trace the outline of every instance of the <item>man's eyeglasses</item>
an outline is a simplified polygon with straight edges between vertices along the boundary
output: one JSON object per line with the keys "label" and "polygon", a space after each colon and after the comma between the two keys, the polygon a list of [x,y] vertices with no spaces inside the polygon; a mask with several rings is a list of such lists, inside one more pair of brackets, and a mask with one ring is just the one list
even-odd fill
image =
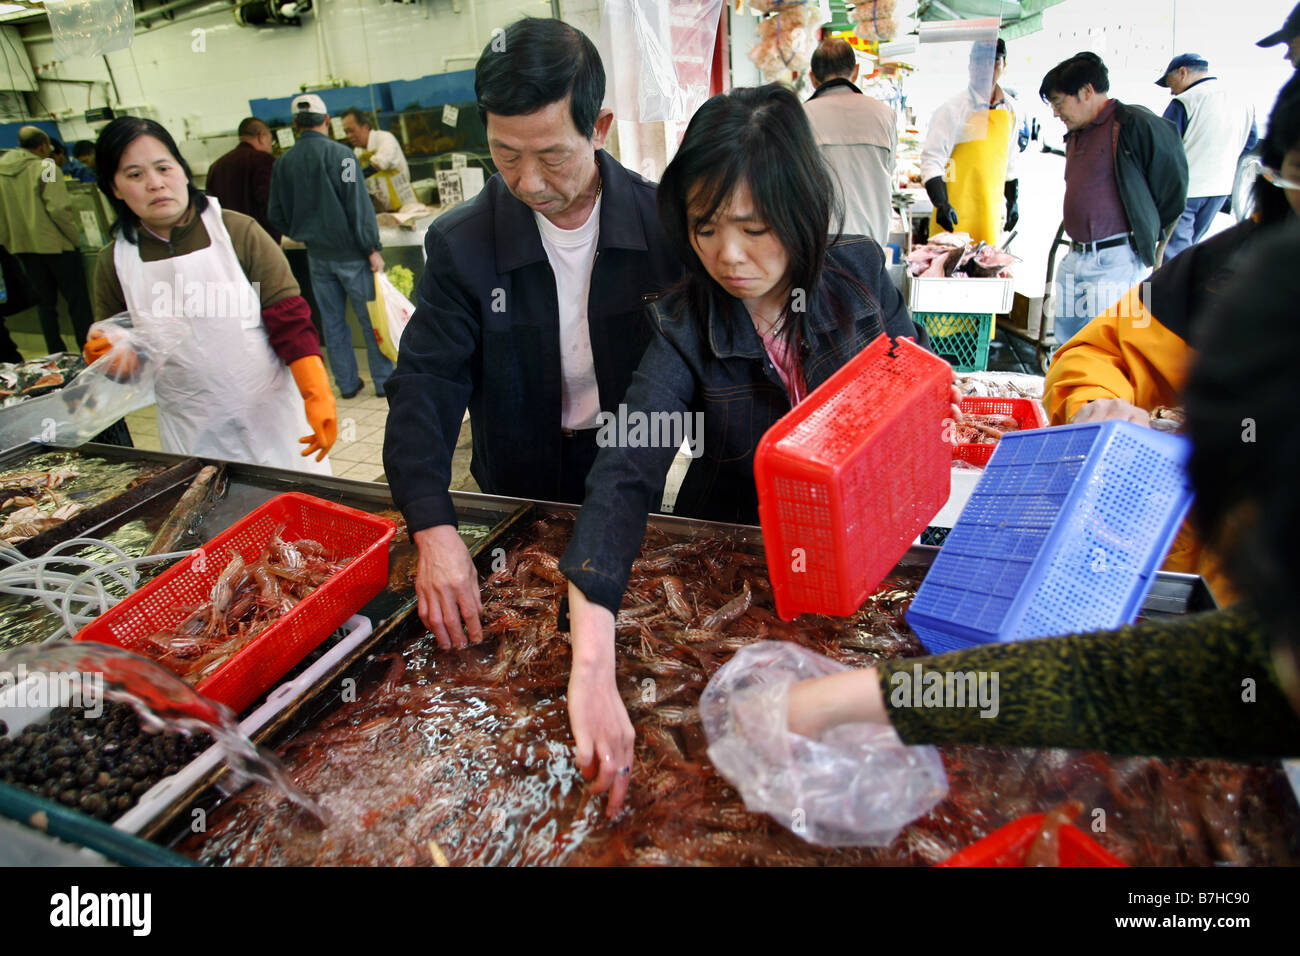
{"label": "man's eyeglasses", "polygon": [[1282,189],[1300,190],[1300,181],[1285,178],[1279,171],[1267,166],[1260,166],[1260,173],[1268,182]]}

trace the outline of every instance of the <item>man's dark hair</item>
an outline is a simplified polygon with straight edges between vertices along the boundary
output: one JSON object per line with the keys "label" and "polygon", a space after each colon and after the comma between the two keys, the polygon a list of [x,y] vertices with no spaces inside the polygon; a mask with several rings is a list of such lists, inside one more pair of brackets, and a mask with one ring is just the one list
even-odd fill
{"label": "man's dark hair", "polygon": [[186,174],[189,203],[198,214],[207,208],[207,196],[195,186],[190,168],[180,153],[175,141],[166,128],[152,119],[122,116],[114,119],[102,130],[94,149],[96,163],[97,185],[117,214],[117,218],[112,228],[119,231],[121,236],[131,243],[137,242],[137,231],[140,221],[139,216],[121,199],[114,195],[113,184],[123,154],[129,145],[142,136],[150,136],[160,141]]}
{"label": "man's dark hair", "polygon": [[[1276,170],[1281,168],[1287,153],[1294,149],[1300,149],[1300,73],[1295,73],[1280,90],[1268,119],[1267,132],[1260,145],[1259,158],[1264,165]],[[1282,222],[1292,217],[1292,209],[1284,191],[1271,183],[1261,175],[1257,177],[1254,187],[1255,209],[1262,224]]]}
{"label": "man's dark hair", "polygon": [[[1300,574],[1300,553],[1294,545],[1300,532],[1300,506],[1291,476],[1300,439],[1300,421],[1291,411],[1294,395],[1294,357],[1300,346],[1300,323],[1295,322],[1295,303],[1300,296],[1300,273],[1293,264],[1300,253],[1300,224],[1293,221],[1271,227],[1248,244],[1220,295],[1215,295],[1194,336],[1195,357],[1184,395],[1191,446],[1188,473],[1196,493],[1191,514],[1207,543],[1217,547],[1231,580],[1262,613],[1263,631],[1296,654],[1300,649],[1300,628],[1293,609],[1296,577]],[[1243,334],[1241,317],[1249,316],[1250,334]]]}
{"label": "man's dark hair", "polygon": [[326,122],[326,114],[310,112],[299,112],[293,116],[293,125],[296,131],[312,130],[318,128]]}
{"label": "man's dark hair", "polygon": [[95,142],[88,140],[80,140],[75,143],[73,147],[72,153],[74,157],[80,160],[82,157],[91,155],[96,153],[96,146]]}
{"label": "man's dark hair", "polygon": [[1039,91],[1040,98],[1046,103],[1052,94],[1061,94],[1071,96],[1077,95],[1084,86],[1090,85],[1096,93],[1104,94],[1109,91],[1108,71],[1104,63],[1096,54],[1089,52],[1080,52],[1052,68],[1045,76]]}
{"label": "man's dark hair", "polygon": [[820,82],[833,78],[850,76],[857,61],[852,46],[842,38],[833,37],[822,41],[812,55],[810,63],[811,74]]}
{"label": "man's dark hair", "polygon": [[258,137],[264,131],[269,131],[268,125],[262,120],[256,117],[249,117],[240,122],[237,132],[239,137],[252,139]]}
{"label": "man's dark hair", "polygon": [[66,155],[66,147],[60,140],[51,137],[49,140],[52,154],[62,154]]}
{"label": "man's dark hair", "polygon": [[475,90],[480,116],[486,126],[487,113],[509,116],[530,114],[571,95],[570,110],[575,127],[587,140],[592,137],[605,92],[605,73],[596,47],[586,35],[570,25],[555,19],[525,18],[509,25],[485,46],[475,68]]}
{"label": "man's dark hair", "polygon": [[21,148],[33,150],[49,142],[50,138],[45,132],[33,126],[27,134],[19,138],[18,143]]}
{"label": "man's dark hair", "polygon": [[[711,98],[693,115],[677,153],[664,172],[657,194],[659,216],[668,242],[686,269],[685,296],[698,322],[707,323],[710,302],[718,302],[729,317],[734,303],[708,272],[692,245],[694,235],[730,198],[738,185],[747,185],[755,214],[769,227],[788,255],[788,282],[791,289],[802,289],[812,300],[821,279],[833,218],[840,215],[836,188],[815,141],[807,116],[797,96],[777,83],[755,88],[737,88]],[[809,331],[802,327],[808,313],[793,310],[788,301],[780,316],[779,334],[788,345],[796,345]]]}
{"label": "man's dark hair", "polygon": [[376,124],[370,113],[354,106],[346,109],[342,115],[345,118],[351,116],[358,125],[363,125],[371,129],[376,129]]}

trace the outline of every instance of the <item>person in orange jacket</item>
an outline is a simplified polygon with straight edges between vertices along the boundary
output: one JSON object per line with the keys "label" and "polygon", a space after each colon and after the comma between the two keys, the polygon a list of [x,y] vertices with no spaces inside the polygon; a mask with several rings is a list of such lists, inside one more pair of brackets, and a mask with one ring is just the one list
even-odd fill
{"label": "person in orange jacket", "polygon": [[[1193,320],[1219,295],[1239,255],[1268,226],[1300,214],[1300,77],[1293,77],[1278,95],[1259,154],[1265,168],[1255,184],[1256,211],[1252,217],[1182,253],[1085,326],[1056,353],[1044,384],[1044,403],[1053,425],[1120,419],[1146,425],[1156,406],[1178,406],[1192,360]],[[1164,569],[1202,574],[1221,604],[1234,603],[1237,594],[1222,573],[1217,555],[1204,548],[1186,525],[1172,547]]]}
{"label": "person in orange jacket", "polygon": [[[96,147],[98,183],[118,214],[113,241],[99,253],[93,299],[97,320],[127,312],[136,327],[163,322],[189,324],[194,337],[166,358],[155,383],[161,445],[167,451],[330,475],[327,454],[337,437],[337,414],[310,312],[281,249],[252,217],[224,209],[194,186],[190,171],[167,130],[152,120],[121,116],[102,131]],[[83,348],[89,363],[114,351],[109,337],[96,327]],[[120,345],[113,357],[114,374],[131,374],[140,363]]]}

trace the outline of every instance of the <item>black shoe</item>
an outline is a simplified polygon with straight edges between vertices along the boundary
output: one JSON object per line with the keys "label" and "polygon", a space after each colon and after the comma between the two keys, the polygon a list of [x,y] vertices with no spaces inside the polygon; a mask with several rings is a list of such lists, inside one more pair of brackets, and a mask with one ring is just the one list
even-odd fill
{"label": "black shoe", "polygon": [[357,396],[362,391],[362,384],[358,384],[358,386],[353,390],[349,392],[342,392],[341,395],[342,399],[351,399]]}

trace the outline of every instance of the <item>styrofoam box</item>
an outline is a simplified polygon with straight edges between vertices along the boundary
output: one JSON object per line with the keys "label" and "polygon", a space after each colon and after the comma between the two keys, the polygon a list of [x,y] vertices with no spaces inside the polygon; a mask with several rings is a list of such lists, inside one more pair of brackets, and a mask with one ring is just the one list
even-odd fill
{"label": "styrofoam box", "polygon": [[1012,278],[965,278],[911,277],[909,308],[914,312],[998,314],[1009,313],[1014,301],[1014,283]]}

